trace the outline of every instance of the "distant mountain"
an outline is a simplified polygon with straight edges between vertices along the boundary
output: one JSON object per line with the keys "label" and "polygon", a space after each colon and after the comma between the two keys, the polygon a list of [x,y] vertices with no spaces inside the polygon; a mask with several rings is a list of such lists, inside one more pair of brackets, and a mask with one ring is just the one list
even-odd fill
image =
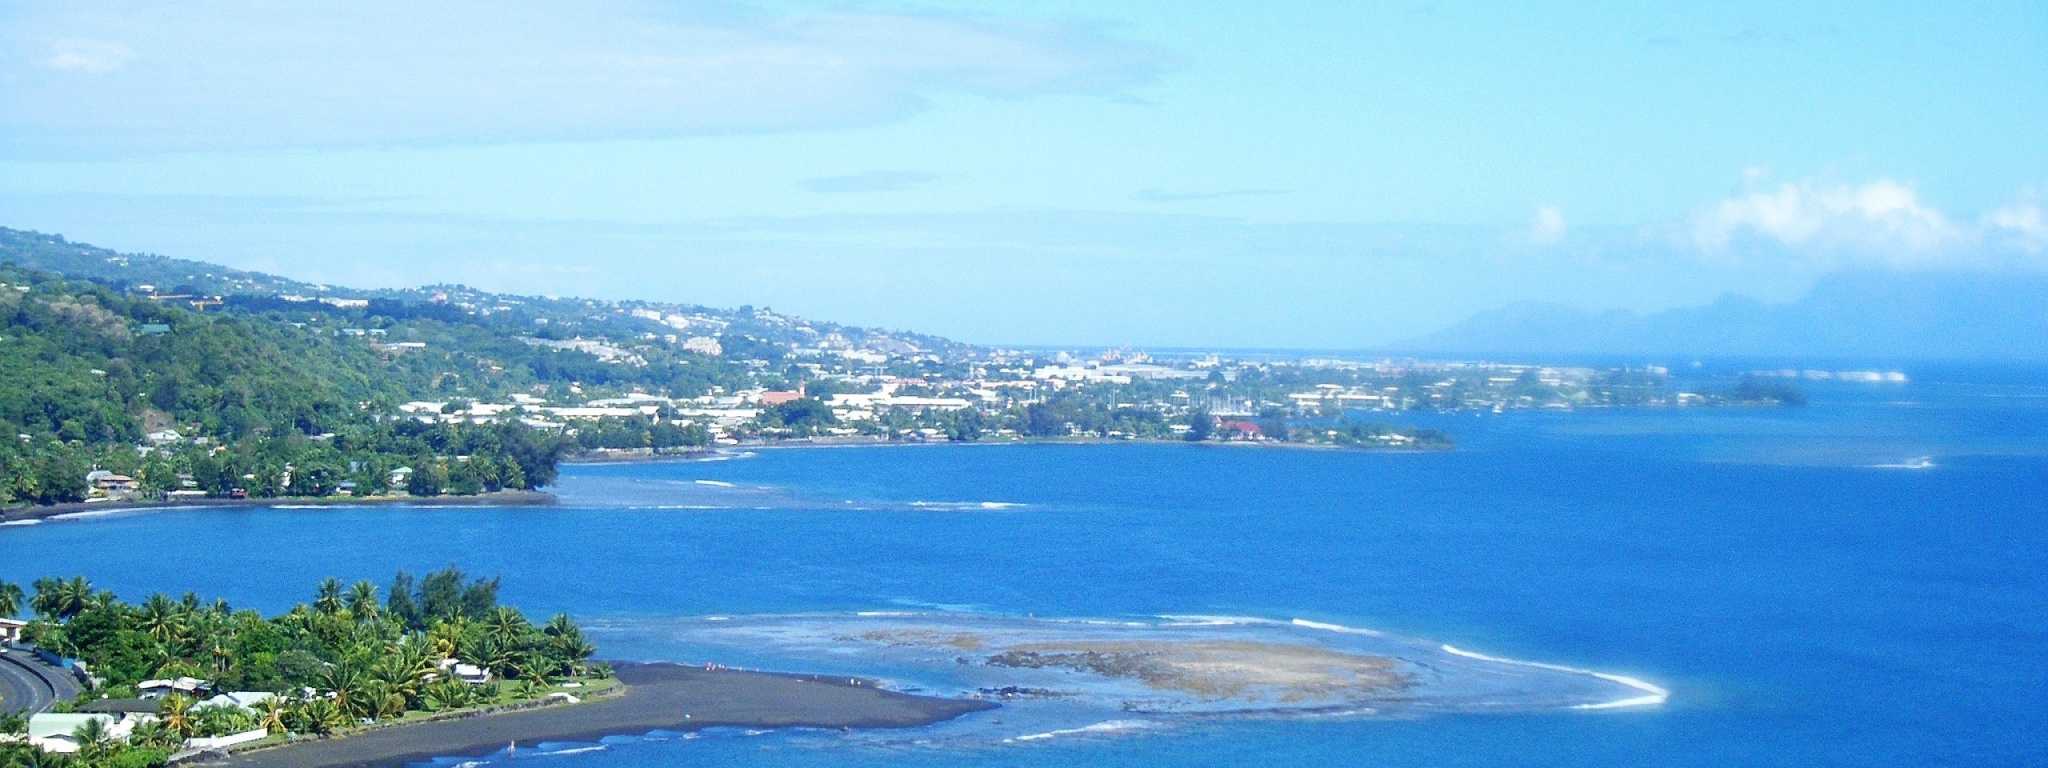
{"label": "distant mountain", "polygon": [[1833,275],[1819,281],[1805,298],[1773,305],[1730,294],[1708,305],[1646,314],[1620,310],[1590,312],[1556,304],[1521,303],[1481,313],[1451,328],[1401,343],[1397,348],[1414,352],[1558,354],[1669,354],[1698,356],[1851,357],[1893,359],[2048,360],[2048,276],[1858,272]]}

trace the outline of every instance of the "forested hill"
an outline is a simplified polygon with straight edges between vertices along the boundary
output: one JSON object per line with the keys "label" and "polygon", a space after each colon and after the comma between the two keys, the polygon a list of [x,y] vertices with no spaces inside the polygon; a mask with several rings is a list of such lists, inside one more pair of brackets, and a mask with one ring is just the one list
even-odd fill
{"label": "forested hill", "polygon": [[599,337],[622,339],[650,333],[716,337],[724,347],[739,350],[815,341],[819,336],[837,334],[855,345],[957,352],[967,346],[941,337],[807,320],[752,307],[721,309],[672,302],[622,301],[499,294],[457,285],[433,285],[416,288],[366,289],[310,283],[203,262],[150,254],[124,253],[70,241],[61,236],[0,227],[0,262],[92,281],[120,290],[188,299],[318,299],[374,302],[379,316],[420,313],[487,326],[501,334],[532,334],[546,338]]}
{"label": "forested hill", "polygon": [[[727,311],[678,304],[503,295],[448,284],[414,289],[363,290],[316,284],[163,256],[118,253],[45,234],[0,229],[0,419],[0,484],[0,504],[78,501],[89,494],[87,473],[101,470],[136,479],[141,487],[111,495],[154,498],[169,494],[326,496],[343,489],[361,496],[401,488],[416,494],[465,493],[546,485],[561,454],[577,449],[678,448],[709,443],[704,426],[669,418],[605,417],[533,430],[512,415],[484,416],[464,411],[470,404],[514,401],[574,406],[610,398],[695,398],[723,392],[794,389],[817,370],[797,355],[799,347],[874,350],[907,357],[967,349],[947,339],[808,321],[749,306]],[[431,415],[416,410],[422,402],[442,409]]]}
{"label": "forested hill", "polygon": [[428,493],[533,487],[550,481],[563,448],[553,436],[510,425],[434,425],[384,417],[423,383],[428,372],[397,367],[377,348],[257,314],[206,313],[18,267],[0,266],[0,433],[14,438],[0,441],[0,500],[45,503],[82,500],[87,491],[87,474],[97,468],[135,478],[149,491],[163,493],[187,488],[223,496],[238,489],[254,496],[327,495],[346,482],[368,491],[382,491],[400,466],[414,468]]}

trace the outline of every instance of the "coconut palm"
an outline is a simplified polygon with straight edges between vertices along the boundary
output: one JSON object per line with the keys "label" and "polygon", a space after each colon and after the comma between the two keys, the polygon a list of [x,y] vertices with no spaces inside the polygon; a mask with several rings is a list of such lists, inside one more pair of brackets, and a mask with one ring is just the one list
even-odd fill
{"label": "coconut palm", "polygon": [[194,731],[196,735],[208,737],[220,736],[237,733],[251,729],[257,725],[257,719],[254,714],[237,706],[214,705],[196,708],[192,719],[195,724]]}
{"label": "coconut palm", "polygon": [[187,628],[186,621],[186,612],[163,593],[152,594],[145,602],[138,619],[140,629],[161,645],[168,645],[185,634]]}
{"label": "coconut palm", "polygon": [[28,725],[26,715],[23,711],[5,711],[0,713],[0,736],[26,737]]}
{"label": "coconut palm", "polygon": [[158,707],[158,719],[167,728],[181,739],[190,738],[195,730],[196,723],[193,711],[193,700],[181,694],[173,693],[160,700]]}
{"label": "coconut palm", "polygon": [[60,621],[66,620],[94,606],[96,596],[89,582],[82,575],[68,579],[43,578],[34,582],[36,594],[31,607],[40,615]]}
{"label": "coconut palm", "polygon": [[87,720],[75,728],[71,735],[79,746],[78,755],[89,761],[96,761],[106,758],[116,741],[108,727],[109,718],[96,717]]}
{"label": "coconut palm", "polygon": [[318,585],[315,599],[312,605],[315,611],[321,614],[330,616],[339,613],[344,607],[342,595],[343,588],[341,582],[337,579],[331,577],[324,580]]}
{"label": "coconut palm", "polygon": [[355,583],[350,589],[345,599],[346,608],[358,621],[368,621],[376,619],[379,613],[379,603],[376,586],[367,579]]}
{"label": "coconut palm", "polygon": [[23,606],[25,594],[22,588],[17,584],[0,580],[0,617],[11,617],[17,615]]}
{"label": "coconut palm", "polygon": [[184,741],[162,720],[150,719],[138,724],[129,737],[130,745],[148,748],[174,748]]}
{"label": "coconut palm", "polygon": [[273,734],[283,733],[288,730],[286,722],[290,715],[290,708],[285,698],[281,695],[273,695],[258,706],[259,724]]}
{"label": "coconut palm", "polygon": [[371,703],[364,686],[372,681],[353,663],[344,663],[326,667],[322,677],[323,687],[333,693],[333,704],[348,718],[362,717],[369,713]]}
{"label": "coconut palm", "polygon": [[474,697],[474,691],[469,685],[458,680],[449,679],[437,682],[427,687],[423,696],[423,701],[436,710],[444,710],[460,708],[469,705]]}
{"label": "coconut palm", "polygon": [[300,703],[295,709],[291,719],[295,721],[296,730],[328,736],[335,728],[344,727],[351,722],[349,716],[338,707],[335,702],[324,698],[313,698]]}
{"label": "coconut palm", "polygon": [[488,635],[495,638],[502,644],[510,646],[515,645],[531,628],[531,624],[522,613],[513,608],[501,606],[494,609],[489,613],[485,622],[485,630]]}

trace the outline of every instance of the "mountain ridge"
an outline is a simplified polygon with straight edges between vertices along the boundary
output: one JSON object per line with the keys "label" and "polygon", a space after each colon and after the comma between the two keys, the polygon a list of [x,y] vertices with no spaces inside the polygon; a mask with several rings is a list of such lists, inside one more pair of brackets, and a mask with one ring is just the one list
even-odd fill
{"label": "mountain ridge", "polygon": [[1805,357],[2032,361],[2048,359],[2048,275],[2023,274],[1847,272],[1823,277],[1803,298],[1772,304],[1729,293],[1708,304],[1649,313],[1620,310],[1591,311],[1551,302],[1521,302],[1478,313],[1451,327],[1392,345],[1397,350],[1411,352],[1580,355],[1657,354],[1704,356]]}

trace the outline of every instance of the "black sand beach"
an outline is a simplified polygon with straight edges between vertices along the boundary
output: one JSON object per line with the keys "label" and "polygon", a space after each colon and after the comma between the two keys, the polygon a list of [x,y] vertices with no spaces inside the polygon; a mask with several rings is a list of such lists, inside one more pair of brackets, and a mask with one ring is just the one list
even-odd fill
{"label": "black sand beach", "polygon": [[630,687],[624,694],[596,701],[388,728],[338,739],[302,742],[226,758],[200,759],[186,764],[243,768],[390,768],[441,756],[483,755],[503,749],[510,743],[529,745],[544,741],[594,741],[606,735],[635,735],[654,730],[688,730],[718,726],[752,727],[897,728],[925,725],[996,707],[992,702],[924,697],[885,691],[848,678],[716,670],[668,664],[621,664],[616,665],[618,677]]}

